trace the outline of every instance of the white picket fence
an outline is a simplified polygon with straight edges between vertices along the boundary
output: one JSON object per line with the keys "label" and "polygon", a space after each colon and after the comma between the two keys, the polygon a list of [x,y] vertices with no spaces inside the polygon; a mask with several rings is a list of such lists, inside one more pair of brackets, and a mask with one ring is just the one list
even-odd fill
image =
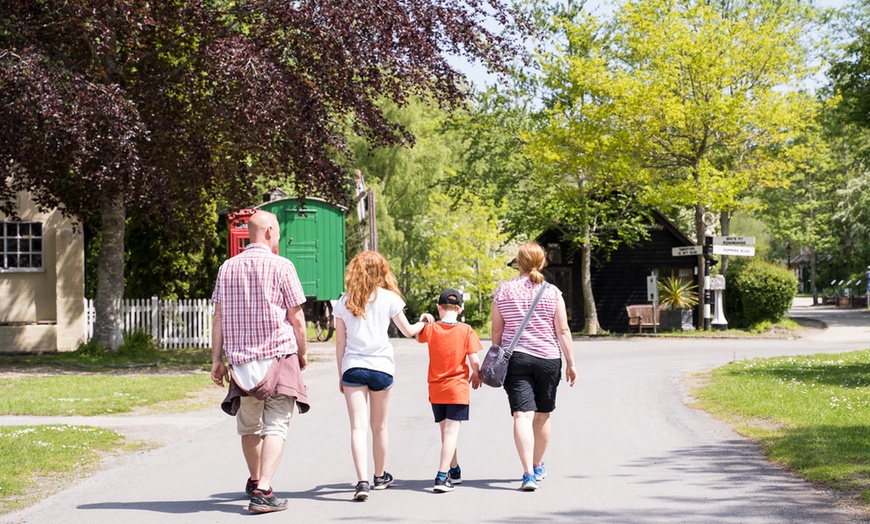
{"label": "white picket fence", "polygon": [[[165,348],[204,347],[211,347],[212,322],[214,310],[213,303],[208,299],[160,300],[155,296],[150,299],[122,300],[123,328],[125,332],[140,330],[150,333],[153,339]],[[95,312],[93,300],[86,300],[86,339],[89,340],[93,335]]]}

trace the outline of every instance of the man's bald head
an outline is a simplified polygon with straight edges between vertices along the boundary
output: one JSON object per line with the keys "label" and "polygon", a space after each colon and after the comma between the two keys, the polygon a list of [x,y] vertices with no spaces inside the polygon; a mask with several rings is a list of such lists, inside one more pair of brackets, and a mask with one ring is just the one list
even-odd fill
{"label": "man's bald head", "polygon": [[248,219],[248,228],[250,241],[267,245],[273,251],[278,248],[279,230],[279,226],[276,215],[266,211],[258,210]]}

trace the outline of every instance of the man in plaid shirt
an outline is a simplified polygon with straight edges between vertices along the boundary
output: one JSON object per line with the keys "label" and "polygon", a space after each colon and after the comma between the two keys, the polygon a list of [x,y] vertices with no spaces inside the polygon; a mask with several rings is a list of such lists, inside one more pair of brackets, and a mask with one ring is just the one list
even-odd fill
{"label": "man in plaid shirt", "polygon": [[[212,380],[219,386],[229,381],[230,391],[226,403],[233,399],[238,403],[228,412],[235,414],[243,451],[250,474],[246,487],[247,494],[251,497],[249,511],[259,513],[286,510],[288,501],[274,496],[271,483],[281,458],[294,406],[302,413],[309,409],[301,372],[307,365],[306,323],[302,307],[306,298],[292,262],[276,255],[280,234],[276,215],[258,209],[249,219],[248,226],[250,241],[244,252],[226,261],[220,268],[212,299],[215,304],[214,325],[212,339]],[[231,371],[231,376],[222,360],[224,352]]]}

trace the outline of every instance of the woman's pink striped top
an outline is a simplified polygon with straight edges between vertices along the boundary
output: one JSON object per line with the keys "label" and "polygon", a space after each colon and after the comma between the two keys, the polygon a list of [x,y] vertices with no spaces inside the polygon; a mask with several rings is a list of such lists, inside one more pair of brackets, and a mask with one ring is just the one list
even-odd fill
{"label": "woman's pink striped top", "polygon": [[[561,351],[556,334],[554,323],[556,306],[562,294],[558,288],[551,284],[544,293],[536,307],[514,350],[540,358],[549,359],[561,358]],[[504,320],[504,326],[501,345],[506,348],[516,335],[517,330],[530,306],[541,284],[534,284],[527,276],[522,275],[501,284],[493,294],[495,303]]]}

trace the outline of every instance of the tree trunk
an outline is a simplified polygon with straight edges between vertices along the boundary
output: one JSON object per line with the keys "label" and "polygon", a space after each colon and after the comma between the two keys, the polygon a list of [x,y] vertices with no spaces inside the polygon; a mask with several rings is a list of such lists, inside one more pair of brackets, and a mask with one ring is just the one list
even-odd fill
{"label": "tree trunk", "polygon": [[106,195],[100,198],[100,207],[102,230],[102,238],[99,255],[97,275],[97,287],[95,299],[95,313],[94,338],[102,347],[111,352],[116,352],[123,340],[123,321],[121,310],[124,288],[124,256],[125,210],[123,197]]}
{"label": "tree trunk", "polygon": [[813,305],[815,306],[819,305],[818,291],[817,282],[817,275],[816,252],[814,246],[810,244],[810,266],[811,290],[813,298]]}
{"label": "tree trunk", "polygon": [[591,280],[591,241],[588,227],[584,233],[584,241],[581,247],[581,279],[584,304],[585,329],[587,334],[594,335],[600,330],[592,287]]}

